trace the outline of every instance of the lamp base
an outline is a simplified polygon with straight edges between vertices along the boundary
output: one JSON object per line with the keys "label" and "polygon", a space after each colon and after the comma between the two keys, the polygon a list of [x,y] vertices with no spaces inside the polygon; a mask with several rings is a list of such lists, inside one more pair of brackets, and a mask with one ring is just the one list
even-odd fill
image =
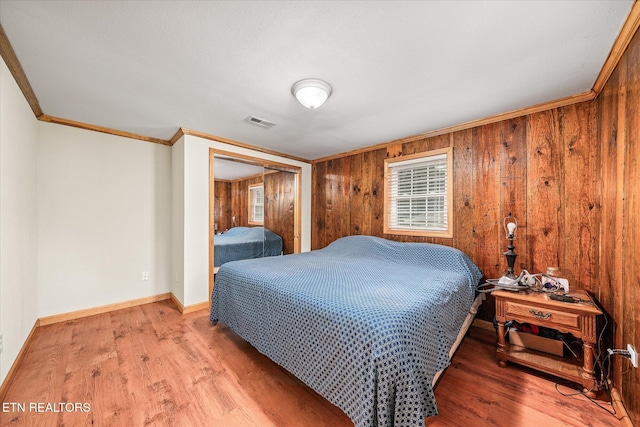
{"label": "lamp base", "polygon": [[507,271],[503,277],[506,277],[510,279],[516,279],[517,277],[514,273],[514,267],[516,259],[518,254],[514,252],[515,247],[511,238],[507,247],[508,251],[504,253],[507,263],[508,267]]}

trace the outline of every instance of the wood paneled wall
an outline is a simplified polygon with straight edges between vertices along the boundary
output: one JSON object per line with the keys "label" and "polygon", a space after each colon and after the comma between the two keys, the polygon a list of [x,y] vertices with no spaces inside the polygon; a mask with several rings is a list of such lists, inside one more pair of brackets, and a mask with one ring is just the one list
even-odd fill
{"label": "wood paneled wall", "polygon": [[231,181],[214,180],[214,185],[215,198],[214,207],[214,224],[217,224],[218,231],[223,231],[229,229],[231,226]]}
{"label": "wood paneled wall", "polygon": [[296,187],[296,178],[295,173],[275,171],[264,175],[264,194],[265,200],[264,223],[266,228],[281,236],[283,240],[283,252],[285,255],[294,253],[294,223],[295,209]]}
{"label": "wood paneled wall", "polygon": [[[516,234],[517,270],[526,269],[532,272],[545,271],[548,266],[559,266],[572,285],[592,291],[596,287],[599,224],[598,193],[597,148],[593,143],[594,134],[595,102],[587,102],[436,137],[396,144],[370,152],[361,153],[314,164],[314,189],[312,247],[319,248],[344,235],[367,234],[402,241],[432,242],[456,247],[469,255],[489,278],[500,277],[507,268],[503,254],[507,245],[502,219],[511,212],[518,222],[519,227]],[[449,146],[453,147],[454,163],[454,237],[450,239],[401,236],[383,234],[383,163],[385,158],[417,153]],[[483,305],[483,318],[493,318],[493,306],[488,303]]]}
{"label": "wood paneled wall", "polygon": [[[613,341],[616,348],[626,349],[627,342],[640,349],[640,46],[640,33],[637,32],[597,100],[597,144],[600,156],[599,163],[600,167],[602,222],[600,237],[600,261],[597,272],[598,281],[597,296],[603,306],[613,320]],[[613,369],[614,383],[622,395],[622,399],[635,425],[640,425],[640,369],[633,369],[629,362],[617,359]]]}
{"label": "wood paneled wall", "polygon": [[[633,343],[640,350],[640,222],[640,101],[638,77],[640,73],[640,42],[637,34],[598,99],[434,137],[422,139],[410,138],[374,150],[313,162],[312,249],[318,249],[343,236],[365,234],[401,241],[433,242],[456,247],[471,257],[488,278],[500,277],[506,269],[506,243],[502,220],[511,211],[518,221],[515,244],[517,254],[516,271],[544,272],[548,266],[558,266],[569,280],[571,287],[585,289],[597,298],[611,318],[614,347],[626,349],[626,343]],[[383,235],[383,163],[385,158],[416,153],[449,146],[454,148],[454,237],[449,239]],[[622,394],[624,403],[636,425],[639,421],[640,369],[628,369],[628,362],[616,359],[614,367],[614,384]],[[491,297],[482,307],[479,317],[490,321],[495,313]]]}
{"label": "wood paneled wall", "polygon": [[263,182],[263,176],[261,175],[260,175],[244,179],[234,180],[231,183],[231,208],[229,220],[230,228],[232,225],[232,219],[235,215],[235,222],[232,226],[241,226],[250,227],[249,220],[249,185],[259,184]]}
{"label": "wood paneled wall", "polygon": [[[252,226],[248,224],[248,189],[249,185],[262,183],[263,179],[262,176],[255,176],[244,179],[230,181],[224,180],[215,180],[214,185],[214,195],[215,199],[214,206],[214,223],[218,223],[218,230],[223,231],[227,230],[233,226]],[[232,218],[235,216],[235,224]]]}

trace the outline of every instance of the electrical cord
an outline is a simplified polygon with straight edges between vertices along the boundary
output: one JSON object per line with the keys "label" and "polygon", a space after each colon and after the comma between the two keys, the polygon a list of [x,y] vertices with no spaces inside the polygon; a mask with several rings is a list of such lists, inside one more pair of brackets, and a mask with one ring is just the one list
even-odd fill
{"label": "electrical cord", "polygon": [[[572,397],[582,395],[585,397],[597,406],[616,418],[618,420],[617,414],[615,410],[611,411],[587,395],[588,392],[592,391],[595,385],[595,380],[593,385],[590,389],[586,391],[579,390],[575,393],[566,393],[562,392],[559,388],[560,384],[556,383],[555,386],[556,391],[561,395],[565,397]],[[608,392],[608,386],[607,389]]]}
{"label": "electrical cord", "polygon": [[519,276],[513,278],[509,278],[505,276],[499,279],[488,279],[483,283],[477,286],[476,291],[480,293],[489,293],[498,290],[505,290],[516,291],[528,289],[539,283],[541,283],[539,277],[544,275],[540,274],[531,274],[526,270],[522,270]]}
{"label": "electrical cord", "polygon": [[564,393],[558,388],[560,384],[556,382],[555,387],[556,391],[563,396],[570,397],[582,395],[588,399],[593,403],[613,416],[618,420],[618,415],[615,410],[611,411],[586,394],[593,390],[596,386],[601,389],[605,389],[610,396],[610,391],[608,385],[610,374],[610,366],[611,368],[610,358],[613,353],[608,352],[602,360],[602,342],[604,334],[608,325],[608,320],[606,316],[604,316],[605,322],[599,335],[597,345],[597,354],[594,354],[594,360],[600,371],[600,380],[599,382],[594,379],[594,383],[592,385],[587,391],[577,390],[576,393]]}
{"label": "electrical cord", "polygon": [[608,320],[605,314],[604,319],[605,323],[604,324],[599,335],[597,345],[597,354],[594,355],[594,359],[596,364],[600,369],[600,382],[597,386],[607,388],[610,375],[610,363],[607,364],[606,375],[605,374],[605,363],[610,361],[610,354],[607,354],[602,361],[602,345],[603,337],[608,325]]}
{"label": "electrical cord", "polygon": [[[617,414],[615,410],[611,411],[586,394],[590,392],[596,387],[604,389],[610,394],[608,384],[611,366],[610,359],[611,355],[618,353],[610,351],[602,361],[602,339],[608,325],[607,315],[604,315],[605,323],[598,337],[597,346],[597,354],[594,354],[594,360],[600,371],[600,381],[594,380],[592,385],[587,391],[579,390],[575,393],[564,393],[560,391],[558,382],[555,385],[556,391],[563,396],[568,397],[582,395],[599,407],[613,416],[617,418]],[[531,275],[527,270],[522,270],[521,274],[516,278],[510,279],[504,277],[500,279],[489,279],[484,283],[477,286],[476,291],[480,293],[488,293],[500,289],[515,291],[523,289],[529,289],[536,285],[532,290],[538,292],[544,292],[545,290],[539,277],[550,277],[545,274],[539,274]],[[591,301],[584,300],[580,298],[574,298],[574,303],[586,303]],[[505,339],[508,332],[509,327],[505,327]]]}

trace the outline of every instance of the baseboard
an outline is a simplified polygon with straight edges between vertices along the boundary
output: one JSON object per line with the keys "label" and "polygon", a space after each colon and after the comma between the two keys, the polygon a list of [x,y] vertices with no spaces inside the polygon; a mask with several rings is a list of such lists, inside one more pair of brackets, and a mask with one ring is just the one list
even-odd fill
{"label": "baseboard", "polygon": [[620,422],[622,427],[635,427],[621,399],[620,395],[613,385],[610,379],[608,383],[610,394],[612,401],[612,406],[616,415]]}
{"label": "baseboard", "polygon": [[188,306],[184,306],[177,298],[172,292],[169,297],[179,310],[181,314],[187,314],[196,311],[204,309],[209,308],[209,301],[206,301]]}
{"label": "baseboard", "polygon": [[185,307],[183,305],[173,293],[172,294],[171,292],[170,297],[171,300],[181,313],[184,314]]}
{"label": "baseboard", "polygon": [[186,314],[205,309],[209,309],[210,305],[209,301],[205,301],[203,302],[191,305],[184,307],[184,311],[181,313]]}
{"label": "baseboard", "polygon": [[165,293],[152,296],[101,306],[50,316],[39,318],[39,325],[43,326],[66,321],[73,320],[98,314],[101,314],[117,310],[141,305],[169,299],[172,297],[172,293]]}
{"label": "baseboard", "polygon": [[38,327],[78,319],[94,315],[151,303],[164,300],[171,299],[181,313],[185,314],[204,309],[209,308],[209,302],[207,301],[184,307],[177,298],[171,293],[164,293],[156,295],[102,306],[49,316],[44,317],[37,319],[34,325],[0,387],[0,402],[3,401],[17,369],[24,358],[31,344],[33,337]]}
{"label": "baseboard", "polygon": [[[112,311],[169,299],[171,299],[181,313],[185,314],[204,309],[209,308],[209,302],[207,301],[184,307],[172,292],[158,295],[92,308],[40,318],[36,321],[0,387],[0,402],[4,400],[9,387],[13,381],[17,368],[24,358],[31,344],[36,330],[41,326],[57,323]],[[622,427],[635,427],[617,391],[609,380],[609,385],[612,401],[612,405],[617,417],[620,421]],[[475,319],[471,325],[478,328],[494,331],[492,322],[479,319]]]}
{"label": "baseboard", "polygon": [[36,331],[39,326],[39,320],[36,320],[30,332],[17,356],[7,374],[5,378],[0,386],[0,402],[3,402],[9,387],[13,381],[17,368],[20,364],[24,358],[32,342],[33,337]]}
{"label": "baseboard", "polygon": [[472,325],[473,326],[480,329],[492,331],[495,331],[495,328],[492,322],[480,319],[475,319]]}

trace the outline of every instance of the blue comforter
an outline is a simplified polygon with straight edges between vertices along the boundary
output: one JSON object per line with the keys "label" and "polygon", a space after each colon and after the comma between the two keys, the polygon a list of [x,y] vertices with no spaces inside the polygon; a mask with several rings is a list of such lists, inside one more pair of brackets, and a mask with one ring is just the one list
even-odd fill
{"label": "blue comforter", "polygon": [[214,266],[219,266],[230,261],[281,255],[283,248],[282,238],[271,231],[262,227],[233,227],[223,234],[214,236]]}
{"label": "blue comforter", "polygon": [[417,243],[400,243],[369,236],[352,236],[339,239],[321,250],[269,259],[260,259],[230,262],[222,266],[217,275],[212,296],[211,321],[224,323],[258,350],[289,371],[345,412],[357,426],[424,426],[424,418],[437,414],[432,385],[434,375],[449,365],[448,353],[470,308],[481,273],[475,264],[458,249],[438,245]]}

